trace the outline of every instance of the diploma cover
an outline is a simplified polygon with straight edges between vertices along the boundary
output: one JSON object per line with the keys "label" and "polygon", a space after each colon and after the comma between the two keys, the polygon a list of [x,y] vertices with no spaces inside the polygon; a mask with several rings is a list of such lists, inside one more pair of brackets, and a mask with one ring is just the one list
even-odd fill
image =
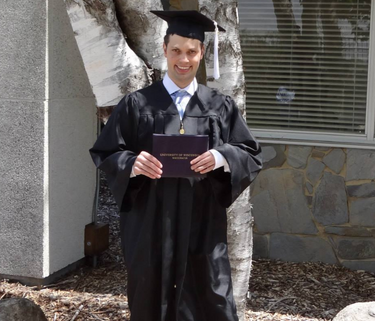
{"label": "diploma cover", "polygon": [[153,134],[153,156],[157,158],[163,165],[162,172],[163,170],[162,177],[192,177],[197,176],[202,177],[202,174],[192,171],[190,161],[208,150],[208,135],[175,135]]}

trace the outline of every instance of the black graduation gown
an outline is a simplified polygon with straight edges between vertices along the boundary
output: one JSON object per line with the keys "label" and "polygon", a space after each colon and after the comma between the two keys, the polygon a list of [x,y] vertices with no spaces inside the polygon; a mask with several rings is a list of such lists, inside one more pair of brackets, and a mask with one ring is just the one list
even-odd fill
{"label": "black graduation gown", "polygon": [[197,91],[188,104],[183,119],[185,134],[209,135],[209,147],[218,150],[226,159],[232,172],[228,173],[221,168],[211,172],[204,178],[164,178],[153,180],[141,175],[130,179],[132,166],[138,154],[142,151],[152,152],[152,133],[179,134],[180,118],[176,107],[162,83],[158,82],[146,88],[125,96],[114,111],[98,140],[90,151],[95,164],[106,173],[108,182],[121,212],[120,218],[122,245],[128,273],[128,298],[132,321],[233,321],[238,320],[232,292],[231,274],[227,248],[227,224],[226,209],[255,178],[262,165],[260,147],[248,129],[234,102],[231,98],[200,84]]}

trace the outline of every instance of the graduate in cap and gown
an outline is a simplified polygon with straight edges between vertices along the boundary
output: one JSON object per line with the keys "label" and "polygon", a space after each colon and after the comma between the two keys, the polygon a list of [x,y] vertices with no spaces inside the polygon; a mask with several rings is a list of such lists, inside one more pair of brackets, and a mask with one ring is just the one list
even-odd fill
{"label": "graduate in cap and gown", "polygon": [[[227,221],[226,210],[253,180],[262,167],[261,149],[245,122],[232,98],[198,83],[195,76],[204,52],[204,32],[224,30],[213,21],[196,11],[152,11],[158,16],[168,22],[169,27],[163,44],[168,70],[162,81],[157,82],[148,87],[126,95],[116,107],[104,129],[90,152],[96,166],[106,173],[108,184],[112,191],[120,211],[121,242],[128,274],[128,298],[132,321],[238,321],[233,294],[227,243]],[[209,150],[191,161],[191,171],[203,174],[198,177],[178,178],[162,177],[163,165],[152,154],[152,139],[154,134],[209,135]]]}

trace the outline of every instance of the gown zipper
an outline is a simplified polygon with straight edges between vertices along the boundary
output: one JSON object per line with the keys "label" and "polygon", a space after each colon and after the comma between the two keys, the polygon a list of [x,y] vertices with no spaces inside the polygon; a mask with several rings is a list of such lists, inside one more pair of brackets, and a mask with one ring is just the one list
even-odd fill
{"label": "gown zipper", "polygon": [[185,134],[185,132],[183,122],[181,118],[180,123],[180,128],[179,132],[181,135]]}

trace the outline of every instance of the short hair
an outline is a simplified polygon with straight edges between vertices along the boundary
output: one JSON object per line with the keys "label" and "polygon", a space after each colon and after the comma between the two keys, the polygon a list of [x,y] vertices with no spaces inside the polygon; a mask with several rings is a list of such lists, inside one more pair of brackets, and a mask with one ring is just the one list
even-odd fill
{"label": "short hair", "polygon": [[[166,34],[164,37],[164,43],[167,47],[168,46],[170,39],[171,34]],[[201,46],[201,49],[203,49],[204,43],[202,42],[200,42]]]}
{"label": "short hair", "polygon": [[170,34],[166,34],[164,37],[164,44],[167,46],[169,42],[170,38]]}

